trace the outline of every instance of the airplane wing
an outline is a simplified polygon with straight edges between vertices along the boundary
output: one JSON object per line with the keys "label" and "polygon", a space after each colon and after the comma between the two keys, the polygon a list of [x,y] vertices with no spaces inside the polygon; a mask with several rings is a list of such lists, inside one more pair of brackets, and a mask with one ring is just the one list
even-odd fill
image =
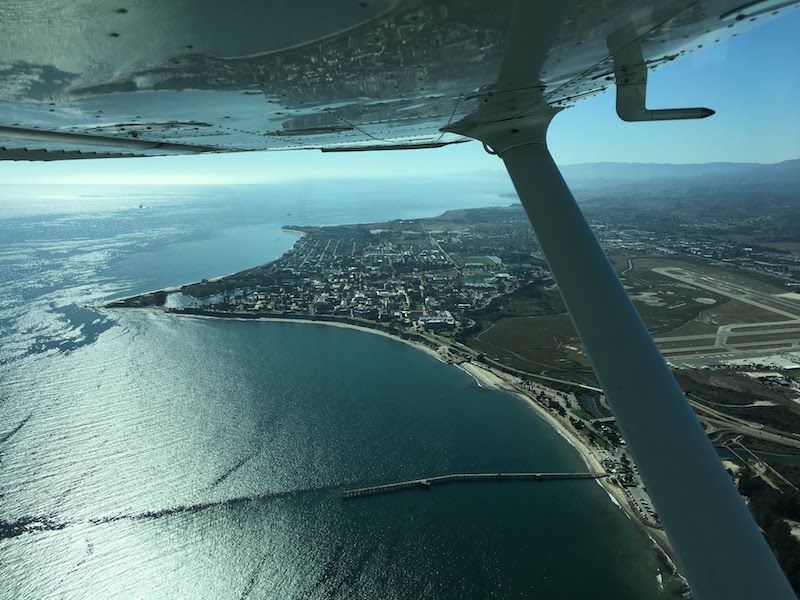
{"label": "airplane wing", "polygon": [[613,88],[619,116],[628,121],[706,118],[714,111],[704,107],[651,109],[646,106],[647,74],[666,63],[729,38],[794,6],[798,0],[541,0],[308,0],[300,2],[128,0],[113,6],[98,0],[6,0],[0,7],[0,159],[51,160],[79,158],[304,149],[351,152],[440,146],[475,138],[503,160],[527,212],[576,329],[696,598],[793,598],[792,590],[570,193],[547,149],[546,134],[552,116],[584,99]]}
{"label": "airplane wing", "polygon": [[517,71],[502,66],[517,1],[511,0],[397,0],[279,2],[194,0],[190,3],[132,0],[111,4],[98,0],[46,1],[6,0],[0,8],[0,160],[49,160],[296,149],[369,150],[439,146],[465,140],[461,135],[444,130],[475,112],[499,77],[515,92],[516,104],[507,108],[517,116],[541,110],[544,105],[563,109],[615,86],[614,59],[607,40],[622,30],[641,50],[648,70],[735,35],[787,9],[793,2],[774,0],[747,3],[742,0],[603,0],[599,2],[533,2],[544,26],[527,44],[530,62]]}

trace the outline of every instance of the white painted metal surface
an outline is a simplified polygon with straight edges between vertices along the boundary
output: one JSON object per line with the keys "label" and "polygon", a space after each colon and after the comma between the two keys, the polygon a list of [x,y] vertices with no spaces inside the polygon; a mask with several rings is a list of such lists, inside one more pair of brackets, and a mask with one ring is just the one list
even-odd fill
{"label": "white painted metal surface", "polygon": [[[755,3],[738,0],[541,0],[519,3],[513,0],[312,0],[297,2],[249,0],[124,0],[111,4],[103,0],[4,0],[0,5],[0,128],[0,159],[56,159],[77,157],[79,152],[98,152],[102,155],[154,155],[181,151],[186,153],[311,148],[381,148],[452,143],[461,137],[440,131],[474,113],[488,94],[515,92],[514,116],[538,113],[549,107],[565,108],[614,86],[614,65],[606,40],[622,27],[632,30],[649,69],[726,39],[787,9],[788,2]],[[503,90],[486,88],[497,81],[516,7],[536,13],[541,35],[529,43],[531,71],[506,70],[502,79],[510,86]],[[115,147],[98,149],[102,144],[75,135],[119,139]],[[25,134],[33,129],[50,133],[47,137]]]}

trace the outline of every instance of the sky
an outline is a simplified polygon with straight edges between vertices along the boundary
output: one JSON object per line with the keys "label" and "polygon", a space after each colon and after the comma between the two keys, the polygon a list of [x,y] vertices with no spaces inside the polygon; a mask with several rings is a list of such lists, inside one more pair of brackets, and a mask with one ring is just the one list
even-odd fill
{"label": "sky", "polygon": [[[769,23],[660,68],[648,77],[648,108],[709,107],[717,114],[704,120],[634,123],[624,123],[616,116],[613,91],[584,102],[559,114],[551,125],[547,140],[556,162],[561,165],[611,161],[622,162],[699,163],[710,162],[775,162],[800,158],[800,67],[800,9],[794,9]],[[347,154],[324,154],[318,151],[305,151],[127,159],[69,161],[45,163],[0,162],[0,182],[8,184],[31,183],[160,183],[255,183],[316,178],[340,178],[430,176],[503,169],[502,161],[485,153],[480,143],[474,142],[439,149]]]}

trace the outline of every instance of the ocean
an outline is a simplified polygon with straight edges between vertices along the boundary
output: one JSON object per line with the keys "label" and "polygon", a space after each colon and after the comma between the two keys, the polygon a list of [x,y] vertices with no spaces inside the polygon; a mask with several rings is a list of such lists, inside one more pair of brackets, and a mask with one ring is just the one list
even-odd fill
{"label": "ocean", "polygon": [[0,598],[656,598],[661,596],[652,544],[593,481],[465,483],[343,501],[340,492],[349,488],[456,472],[586,470],[578,454],[516,397],[480,387],[469,375],[399,342],[366,333],[320,325],[192,319],[145,312],[113,312],[92,308],[104,300],[222,275],[272,260],[287,250],[297,237],[280,226],[371,222],[432,216],[449,209],[509,204],[509,186],[450,180],[407,182],[375,180],[220,187],[0,187],[0,527]]}

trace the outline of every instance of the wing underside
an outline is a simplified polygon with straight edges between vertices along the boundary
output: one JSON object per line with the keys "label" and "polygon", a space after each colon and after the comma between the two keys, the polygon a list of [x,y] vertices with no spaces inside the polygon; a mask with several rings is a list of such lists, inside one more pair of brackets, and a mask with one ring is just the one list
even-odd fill
{"label": "wing underside", "polygon": [[[39,160],[294,149],[362,150],[443,146],[464,138],[441,130],[471,114],[486,95],[494,93],[517,3],[511,0],[388,0],[286,3],[194,1],[190,4],[132,0],[113,7],[98,0],[76,0],[72,2],[12,0],[0,7],[0,159]],[[772,0],[743,4],[742,0],[667,1],[605,0],[601,2],[539,2],[535,9],[547,25],[546,44],[532,44],[530,70],[502,78],[518,104],[510,109],[516,117],[549,107],[564,108],[607,90],[614,82],[614,66],[607,40],[622,29],[633,32],[630,42],[640,45],[649,70],[701,48],[722,41],[790,7],[794,2]]]}

